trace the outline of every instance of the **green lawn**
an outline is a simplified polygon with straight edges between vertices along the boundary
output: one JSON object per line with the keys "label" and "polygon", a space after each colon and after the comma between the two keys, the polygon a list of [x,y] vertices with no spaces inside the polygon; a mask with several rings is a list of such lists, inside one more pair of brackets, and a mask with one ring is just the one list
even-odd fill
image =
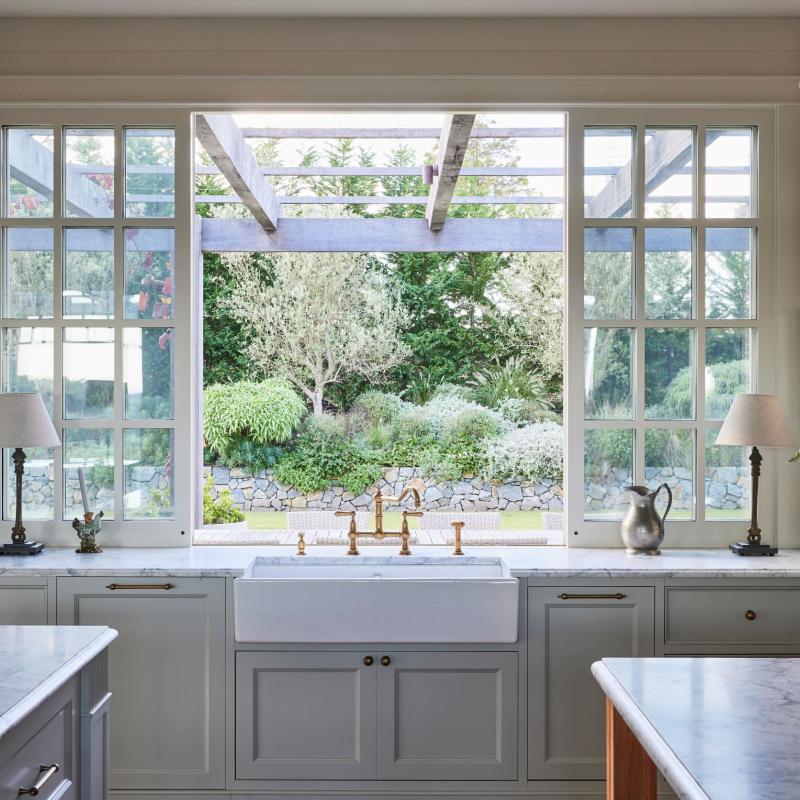
{"label": "green lawn", "polygon": [[[544,529],[541,513],[537,511],[508,511],[501,513],[501,529],[508,530],[540,530]],[[248,512],[246,516],[249,529],[270,530],[286,529],[286,513],[280,512]],[[384,521],[385,529],[399,529],[401,520],[401,512],[389,512],[384,514]],[[415,528],[418,524],[418,518],[410,518],[408,527]]]}

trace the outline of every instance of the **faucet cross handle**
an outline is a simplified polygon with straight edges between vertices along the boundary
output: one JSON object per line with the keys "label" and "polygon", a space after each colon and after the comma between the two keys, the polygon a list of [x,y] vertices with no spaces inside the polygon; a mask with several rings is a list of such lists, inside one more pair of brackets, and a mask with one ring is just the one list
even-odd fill
{"label": "faucet cross handle", "polygon": [[348,529],[349,545],[347,555],[351,555],[355,556],[360,554],[357,547],[357,542],[356,511],[341,511],[337,510],[334,515],[342,517],[350,516],[350,521]]}

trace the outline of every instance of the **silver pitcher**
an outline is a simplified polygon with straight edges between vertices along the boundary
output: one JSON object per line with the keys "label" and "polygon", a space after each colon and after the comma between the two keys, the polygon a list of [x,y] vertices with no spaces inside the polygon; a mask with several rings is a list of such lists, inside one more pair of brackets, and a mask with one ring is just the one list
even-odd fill
{"label": "silver pitcher", "polygon": [[[621,523],[621,535],[628,554],[636,554],[659,555],[664,536],[664,522],[671,507],[673,497],[669,484],[663,483],[654,492],[645,486],[628,486],[623,488],[629,495],[630,506]],[[656,497],[665,488],[668,494],[667,506],[662,518],[658,513],[655,506]]]}

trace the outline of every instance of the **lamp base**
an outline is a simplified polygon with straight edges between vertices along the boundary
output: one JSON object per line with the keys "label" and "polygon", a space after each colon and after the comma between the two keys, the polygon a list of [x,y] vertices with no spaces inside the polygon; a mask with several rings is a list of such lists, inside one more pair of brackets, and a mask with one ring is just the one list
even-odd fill
{"label": "lamp base", "polygon": [[6,543],[0,546],[0,556],[35,555],[41,553],[44,548],[44,543],[27,541],[22,543]]}
{"label": "lamp base", "polygon": [[770,545],[759,543],[752,543],[745,541],[741,541],[734,544],[729,545],[729,550],[741,556],[773,556],[778,553],[778,548]]}

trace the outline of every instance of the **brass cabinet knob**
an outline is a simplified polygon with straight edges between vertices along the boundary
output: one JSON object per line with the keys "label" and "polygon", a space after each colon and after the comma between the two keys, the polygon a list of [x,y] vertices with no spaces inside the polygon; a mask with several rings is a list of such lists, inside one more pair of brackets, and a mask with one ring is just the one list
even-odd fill
{"label": "brass cabinet knob", "polygon": [[391,663],[391,659],[389,656],[385,655],[381,657],[380,661],[381,665],[385,667],[390,665]]}
{"label": "brass cabinet knob", "polygon": [[373,656],[369,655],[368,655],[363,658],[363,662],[365,666],[371,666],[374,664],[374,660]]}
{"label": "brass cabinet knob", "polygon": [[745,618],[750,621],[752,621],[756,619],[757,615],[755,611],[751,610],[747,610],[745,614]]}

